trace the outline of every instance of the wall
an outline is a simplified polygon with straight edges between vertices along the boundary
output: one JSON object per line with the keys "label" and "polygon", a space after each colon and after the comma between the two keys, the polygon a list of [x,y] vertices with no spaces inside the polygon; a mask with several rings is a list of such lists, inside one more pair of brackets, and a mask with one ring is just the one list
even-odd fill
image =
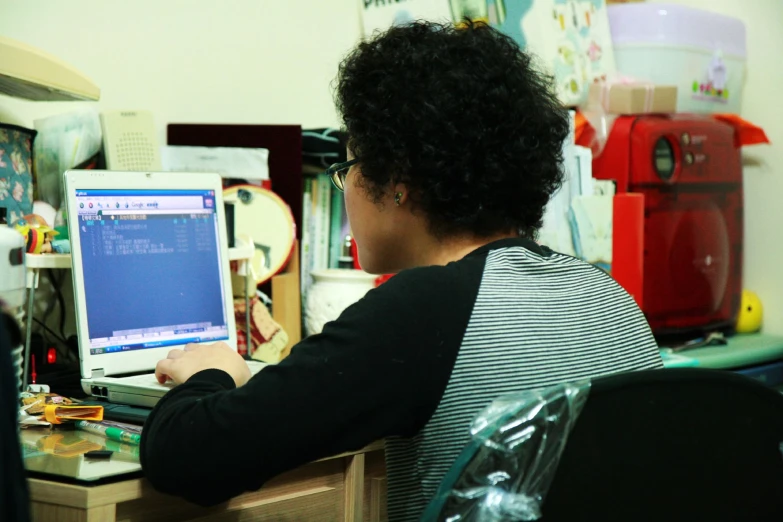
{"label": "wall", "polygon": [[[361,30],[357,0],[135,0],[126,2],[117,0],[0,0],[0,34],[30,44],[65,61],[93,80],[102,90],[100,102],[29,102],[0,95],[0,121],[32,127],[34,119],[76,110],[147,109],[154,113],[160,143],[165,143],[165,127],[170,122],[302,124],[305,128],[337,125],[330,87],[341,58],[357,41]],[[47,283],[38,288],[36,317],[43,317],[48,301],[53,300]],[[76,333],[72,307],[68,307],[65,336]],[[64,298],[71,300],[70,277],[65,273]],[[58,307],[46,322],[57,331]]]}
{"label": "wall", "polygon": [[[171,0],[136,0],[129,2],[98,0],[72,0],[66,3],[53,0],[2,0],[0,7],[0,33],[51,52],[90,76],[102,89],[102,100],[97,104],[44,104],[19,101],[0,96],[0,119],[30,126],[34,118],[83,106],[148,109],[154,111],[161,141],[165,139],[165,125],[170,122],[298,123],[311,127],[337,124],[329,88],[341,56],[359,39],[358,3],[354,0],[229,0],[222,2]],[[780,117],[780,88],[783,78],[779,52],[783,47],[783,4],[780,0],[674,0],[682,4],[712,10],[742,19],[748,29],[748,70],[743,97],[743,116],[764,128],[774,145],[750,147],[744,151],[746,204],[745,286],[758,292],[765,306],[767,332],[783,334],[783,164],[783,121]]]}
{"label": "wall", "polygon": [[330,87],[341,58],[359,38],[360,26],[357,0],[232,0],[223,1],[139,0],[128,2],[97,0],[1,0],[0,5],[0,33],[47,51],[82,71],[103,90],[99,103],[33,103],[0,96],[0,119],[30,126],[35,118],[93,105],[101,109],[146,109],[154,112],[161,141],[165,142],[165,125],[170,122],[273,123],[298,123],[310,128],[337,124]]}
{"label": "wall", "polygon": [[744,20],[747,32],[747,70],[742,102],[742,117],[764,128],[772,144],[748,147],[743,151],[745,202],[745,245],[744,278],[745,287],[753,290],[759,294],[765,309],[765,332],[783,334],[783,123],[780,107],[781,103],[779,86],[783,85],[783,68],[779,52],[783,47],[783,3],[779,0],[755,0],[742,2],[734,0],[675,0],[670,2],[713,11]]}

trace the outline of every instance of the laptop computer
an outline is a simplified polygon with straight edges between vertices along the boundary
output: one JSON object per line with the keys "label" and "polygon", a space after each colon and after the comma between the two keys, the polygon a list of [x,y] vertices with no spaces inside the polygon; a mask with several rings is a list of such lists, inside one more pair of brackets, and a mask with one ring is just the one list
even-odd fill
{"label": "laptop computer", "polygon": [[[82,383],[84,393],[116,403],[152,407],[174,384],[159,385],[154,375],[154,367],[173,348],[181,348],[190,343],[210,343],[221,341],[236,349],[237,345],[221,182],[219,174],[195,173],[123,172],[91,170],[71,170],[63,174],[71,245],[72,268]],[[251,372],[258,372],[265,364],[250,361]]]}

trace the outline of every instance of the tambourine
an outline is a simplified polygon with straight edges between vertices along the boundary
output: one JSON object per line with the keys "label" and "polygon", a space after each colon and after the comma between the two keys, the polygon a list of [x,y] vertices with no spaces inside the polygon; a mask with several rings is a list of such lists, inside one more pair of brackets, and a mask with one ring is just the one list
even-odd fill
{"label": "tambourine", "polygon": [[236,185],[224,190],[223,195],[224,202],[234,204],[234,236],[248,236],[253,240],[254,254],[251,263],[255,278],[256,284],[264,283],[283,270],[289,261],[294,249],[296,237],[296,227],[293,215],[288,205],[275,192],[252,185]]}

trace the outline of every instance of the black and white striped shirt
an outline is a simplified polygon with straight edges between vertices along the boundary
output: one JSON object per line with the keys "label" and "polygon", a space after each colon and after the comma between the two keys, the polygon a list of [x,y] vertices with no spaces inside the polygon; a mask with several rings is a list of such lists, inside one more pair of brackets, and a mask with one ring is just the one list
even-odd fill
{"label": "black and white striped shirt", "polygon": [[[660,356],[646,321],[631,297],[600,269],[519,238],[493,242],[448,265],[406,269],[344,311],[339,319],[326,325],[322,333],[301,341],[284,361],[257,374],[244,386],[235,390],[231,376],[220,370],[204,370],[174,389],[160,401],[146,423],[141,445],[141,462],[147,477],[157,489],[210,506],[261,486],[268,478],[320,458],[359,448],[379,439],[387,438],[388,512],[390,521],[417,520],[456,456],[468,441],[472,416],[501,394],[617,372],[662,367]],[[225,441],[253,441],[238,447]]]}
{"label": "black and white striped shirt", "polygon": [[631,297],[600,269],[573,258],[530,245],[506,244],[487,253],[475,302],[449,379],[436,410],[424,427],[412,438],[390,438],[386,445],[389,520],[417,520],[453,462],[469,440],[469,426],[475,414],[500,395],[618,372],[662,367],[661,359],[647,323]]}

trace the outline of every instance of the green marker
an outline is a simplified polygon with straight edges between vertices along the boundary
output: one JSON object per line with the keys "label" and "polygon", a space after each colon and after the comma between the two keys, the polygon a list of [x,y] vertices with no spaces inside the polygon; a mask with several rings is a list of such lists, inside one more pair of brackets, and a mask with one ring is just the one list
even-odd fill
{"label": "green marker", "polygon": [[76,421],[76,427],[86,432],[104,436],[109,439],[136,445],[140,444],[141,436],[138,434],[128,432],[119,428],[113,427],[85,421]]}

